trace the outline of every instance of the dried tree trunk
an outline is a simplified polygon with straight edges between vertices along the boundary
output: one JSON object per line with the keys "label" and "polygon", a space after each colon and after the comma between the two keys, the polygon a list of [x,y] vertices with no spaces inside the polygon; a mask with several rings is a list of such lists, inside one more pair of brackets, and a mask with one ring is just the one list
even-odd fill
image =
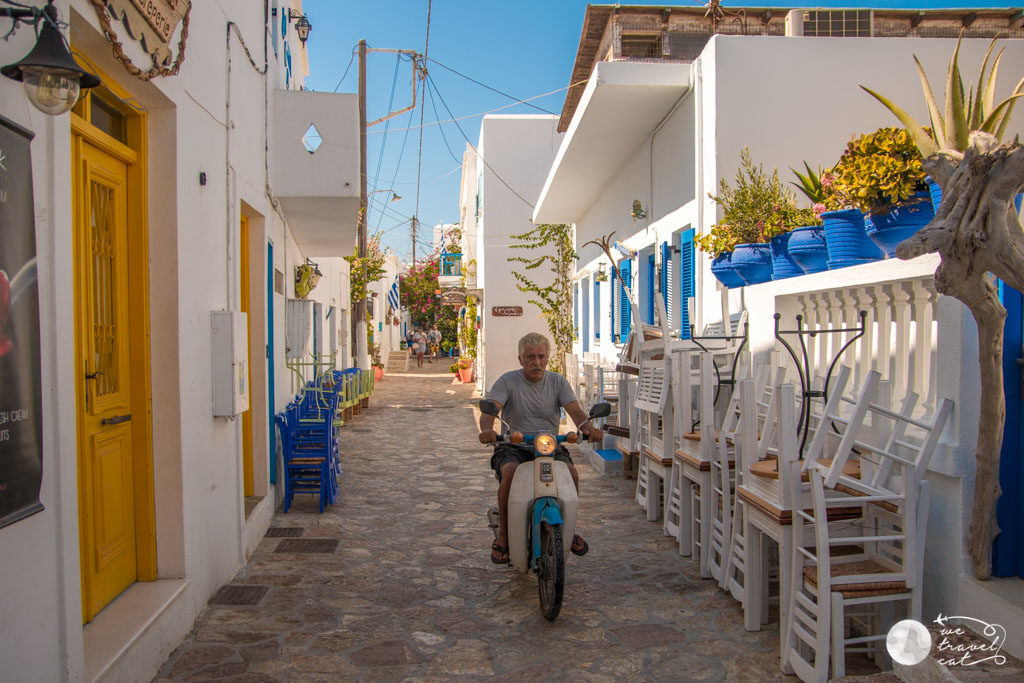
{"label": "dried tree trunk", "polygon": [[934,276],[937,292],[955,297],[969,308],[978,326],[981,404],[976,451],[976,474],[967,544],[977,578],[986,580],[991,574],[991,544],[999,532],[995,514],[996,502],[1000,494],[998,478],[999,462],[1005,419],[1005,406],[1002,371],[1003,329],[1006,311],[999,300],[992,274],[1016,289],[1024,291],[1024,234],[1012,203],[1014,196],[1024,184],[1024,149],[1017,140],[1000,146],[995,137],[985,133],[971,133],[970,146],[964,154],[946,150],[925,161],[924,167],[943,189],[943,202],[934,220],[898,247],[896,257],[906,259],[937,251],[942,258]]}

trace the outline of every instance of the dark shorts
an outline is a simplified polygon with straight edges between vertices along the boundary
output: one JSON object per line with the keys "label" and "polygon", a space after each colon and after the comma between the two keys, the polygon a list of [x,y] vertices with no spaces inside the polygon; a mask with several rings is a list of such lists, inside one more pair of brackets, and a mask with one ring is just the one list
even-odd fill
{"label": "dark shorts", "polygon": [[[509,443],[500,443],[495,447],[490,464],[497,480],[501,482],[501,471],[504,465],[511,463],[520,464],[535,460],[535,455],[533,449],[522,448]],[[552,455],[555,460],[561,461],[569,465],[573,465],[568,449],[560,443]]]}

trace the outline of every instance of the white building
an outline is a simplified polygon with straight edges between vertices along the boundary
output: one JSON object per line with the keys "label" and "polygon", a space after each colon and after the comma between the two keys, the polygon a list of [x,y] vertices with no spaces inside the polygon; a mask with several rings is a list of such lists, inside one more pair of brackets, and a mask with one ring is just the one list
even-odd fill
{"label": "white building", "polygon": [[[918,57],[938,93],[962,23],[960,16],[913,22],[909,13],[865,11],[864,35],[912,35],[917,37],[797,37],[800,17],[769,11],[748,17],[748,35],[721,35],[741,30],[724,25],[716,35],[683,30],[679,8],[588,7],[572,81],[587,84],[569,91],[559,130],[566,133],[533,212],[534,223],[575,223],[579,260],[577,276],[577,355],[594,354],[608,362],[617,358],[628,326],[619,293],[596,275],[608,265],[598,248],[578,246],[608,233],[638,253],[632,260],[614,255],[620,265],[628,264],[644,322],[653,322],[654,296],[666,296],[672,329],[693,323],[698,331],[721,320],[721,287],[710,273],[710,259],[693,250],[692,237],[709,229],[719,216],[707,194],[716,192],[719,178],[733,179],[745,146],[755,160],[787,177],[789,169],[832,165],[852,136],[897,123],[890,113],[857,86],[861,83],[893,98],[919,120],[928,121],[912,54]],[[911,389],[921,394],[926,411],[948,396],[957,406],[928,473],[933,489],[925,570],[925,619],[941,613],[975,615],[1008,626],[1007,649],[1024,654],[1024,595],[1018,578],[976,582],[963,544],[972,497],[979,394],[975,324],[965,306],[935,294],[933,276],[939,257],[925,256],[909,262],[886,261],[732,290],[730,311],[748,310],[751,349],[763,359],[775,348],[773,315],[777,310],[791,328],[796,313],[852,322],[855,311],[868,309],[871,321],[899,322],[899,348],[858,346],[842,359],[860,374],[873,367],[897,385],[897,396]],[[1024,42],[1012,16],[992,10],[971,27],[980,38],[1007,27],[1016,38],[1003,41],[1005,64],[1024,65]],[[972,79],[990,40],[965,40],[959,56],[962,74]],[[1012,493],[1004,481],[1004,502],[1022,516],[1020,484]],[[1020,75],[1019,68],[1000,82],[997,97],[1006,97]],[[1016,110],[1007,137],[1024,130],[1024,114]],[[687,297],[695,299],[693,322],[685,319]],[[630,214],[637,199],[646,214],[636,221]],[[667,287],[656,282],[663,271],[668,273]],[[695,267],[687,267],[687,255],[695,255]]]}
{"label": "white building", "polygon": [[[460,209],[466,236],[475,234],[475,287],[466,286],[483,291],[479,306],[481,327],[478,339],[478,384],[486,390],[504,372],[518,367],[517,346],[519,338],[531,331],[550,334],[537,306],[529,303],[529,296],[516,288],[512,271],[523,268],[522,264],[508,261],[510,256],[537,256],[528,250],[509,249],[516,241],[512,237],[532,230],[531,214],[545,174],[555,156],[562,136],[556,132],[557,117],[545,115],[488,115],[483,118],[476,154],[466,153],[475,163],[476,176],[471,173],[469,164],[464,166]],[[547,273],[532,271],[530,277],[543,286],[554,278]]]}
{"label": "white building", "polygon": [[[291,398],[285,323],[297,268],[310,258],[319,263],[324,279],[313,292],[322,319],[308,320],[322,335],[308,340],[298,354],[329,348],[324,331],[347,328],[340,312],[348,309],[347,265],[339,257],[352,252],[359,198],[356,96],[298,92],[307,73],[306,52],[296,33],[300,1],[148,3],[170,29],[167,67],[185,49],[179,72],[141,81],[124,67],[129,61],[145,71],[152,62],[134,35],[144,34],[151,50],[162,42],[129,2],[110,2],[125,10],[133,31],[86,0],[57,0],[56,6],[78,60],[102,79],[67,115],[47,116],[29,105],[19,83],[0,77],[0,111],[3,140],[24,140],[17,127],[34,134],[30,145],[3,149],[2,211],[19,211],[20,221],[0,220],[0,266],[12,279],[35,256],[38,288],[19,286],[16,315],[33,315],[38,290],[38,356],[21,336],[8,359],[30,354],[19,366],[0,365],[0,413],[28,418],[0,448],[5,489],[13,462],[28,462],[39,475],[39,502],[0,512],[0,574],[5,582],[0,598],[0,660],[5,680],[147,680],[181,639],[213,593],[237,571],[266,531],[279,496],[272,415]],[[247,313],[233,349],[214,354],[213,312]],[[0,63],[17,62],[34,46],[35,32],[25,27],[0,45]],[[162,17],[175,4],[186,14],[190,36],[179,44],[180,17]],[[104,31],[114,31],[123,45],[122,58],[115,58]],[[38,380],[12,384],[12,373],[37,369]],[[11,243],[32,246],[36,249],[14,255]],[[223,392],[227,403],[214,408],[214,396]],[[10,18],[0,17],[0,31],[8,32]],[[323,142],[315,146],[312,121]]]}

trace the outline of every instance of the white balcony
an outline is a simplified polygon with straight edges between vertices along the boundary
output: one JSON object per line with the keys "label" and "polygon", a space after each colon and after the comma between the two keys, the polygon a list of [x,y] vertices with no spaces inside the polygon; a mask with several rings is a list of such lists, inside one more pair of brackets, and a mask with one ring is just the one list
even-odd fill
{"label": "white balcony", "polygon": [[303,91],[277,90],[273,94],[273,118],[271,135],[271,179],[273,195],[279,202],[296,242],[304,254],[320,258],[351,255],[355,243],[360,191],[359,177],[360,169],[357,95]]}

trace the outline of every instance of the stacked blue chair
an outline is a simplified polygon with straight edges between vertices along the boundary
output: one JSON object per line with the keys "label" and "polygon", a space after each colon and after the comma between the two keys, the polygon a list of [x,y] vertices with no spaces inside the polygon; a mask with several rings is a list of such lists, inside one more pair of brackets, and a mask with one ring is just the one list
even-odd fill
{"label": "stacked blue chair", "polygon": [[[340,392],[338,382],[321,380],[307,384],[302,394],[289,404],[284,411],[276,416],[276,421],[281,430],[283,450],[285,490],[284,512],[289,511],[294,493],[315,493],[319,495],[319,510],[322,514],[325,504],[334,504],[337,499],[340,463],[337,441],[336,419]],[[324,375],[332,381],[331,375]]]}

